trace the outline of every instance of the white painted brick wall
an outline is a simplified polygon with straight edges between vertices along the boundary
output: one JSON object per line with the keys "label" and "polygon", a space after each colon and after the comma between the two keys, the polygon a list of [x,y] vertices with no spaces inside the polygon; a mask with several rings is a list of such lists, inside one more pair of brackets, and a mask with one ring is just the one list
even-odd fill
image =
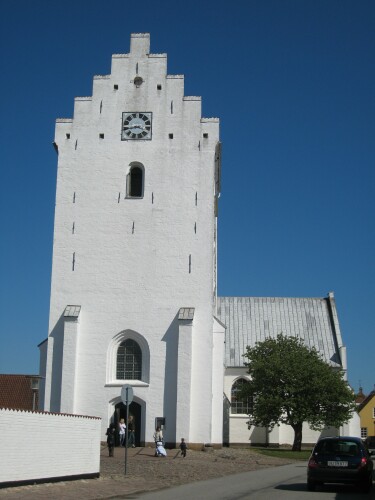
{"label": "white painted brick wall", "polygon": [[[229,432],[230,443],[234,444],[239,443],[266,443],[266,433],[264,428],[255,428],[253,427],[249,430],[246,424],[248,417],[247,415],[235,415],[230,415]],[[360,437],[360,427],[358,414],[354,413],[350,422],[342,427],[339,432],[336,428],[327,428],[321,431],[313,431],[305,421],[303,425],[303,443],[314,444],[320,437],[338,435],[351,435]],[[291,426],[282,424],[279,426],[275,426],[268,436],[268,443],[277,443],[281,445],[292,445],[294,440],[294,432]],[[231,396],[231,388],[235,380],[241,377],[248,378],[246,367],[242,368],[227,368],[224,380],[224,391],[230,402]]]}
{"label": "white painted brick wall", "polygon": [[0,483],[36,480],[58,477],[97,474],[100,470],[100,419],[96,418],[58,414],[0,409]]}

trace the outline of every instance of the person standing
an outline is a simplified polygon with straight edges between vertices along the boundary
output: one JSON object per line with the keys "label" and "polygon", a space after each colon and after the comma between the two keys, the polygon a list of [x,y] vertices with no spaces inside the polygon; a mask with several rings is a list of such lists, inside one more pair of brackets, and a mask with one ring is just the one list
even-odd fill
{"label": "person standing", "polygon": [[119,423],[119,433],[120,445],[121,447],[125,446],[125,439],[126,425],[124,419],[121,419]]}
{"label": "person standing", "polygon": [[135,426],[134,419],[132,415],[130,415],[128,421],[128,447],[136,448],[135,447]]}

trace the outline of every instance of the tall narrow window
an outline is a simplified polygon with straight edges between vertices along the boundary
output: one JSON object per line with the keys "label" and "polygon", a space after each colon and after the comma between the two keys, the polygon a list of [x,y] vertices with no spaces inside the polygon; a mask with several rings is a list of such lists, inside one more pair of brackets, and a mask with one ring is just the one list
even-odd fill
{"label": "tall narrow window", "polygon": [[142,374],[142,352],[138,343],[131,339],[127,339],[121,343],[118,349],[117,354],[117,363],[116,378],[119,380],[141,380]]}
{"label": "tall narrow window", "polygon": [[243,378],[239,378],[241,379],[236,380],[232,386],[231,393],[231,413],[234,414],[247,414],[247,415],[251,413],[252,403],[252,397],[244,398],[239,398],[238,393],[243,389],[244,385],[249,384],[247,380]]}
{"label": "tall narrow window", "polygon": [[127,197],[133,197],[138,198],[143,197],[144,179],[144,171],[141,165],[133,165],[130,169],[128,174],[127,183]]}

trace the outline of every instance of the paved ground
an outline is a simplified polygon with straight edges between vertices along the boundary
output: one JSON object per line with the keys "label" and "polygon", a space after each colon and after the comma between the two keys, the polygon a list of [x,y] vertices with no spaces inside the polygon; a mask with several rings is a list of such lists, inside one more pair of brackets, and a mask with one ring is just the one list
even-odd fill
{"label": "paved ground", "polygon": [[116,448],[114,457],[109,459],[107,449],[103,447],[101,455],[101,477],[96,479],[60,482],[0,489],[0,499],[18,500],[27,499],[37,500],[56,499],[73,499],[88,500],[133,497],[134,494],[233,474],[291,463],[291,461],[263,456],[250,449],[240,449],[224,448],[220,450],[200,452],[188,450],[186,459],[181,457],[178,450],[168,450],[167,458],[155,458],[153,448],[142,448],[128,449],[127,475],[124,474],[124,448]]}

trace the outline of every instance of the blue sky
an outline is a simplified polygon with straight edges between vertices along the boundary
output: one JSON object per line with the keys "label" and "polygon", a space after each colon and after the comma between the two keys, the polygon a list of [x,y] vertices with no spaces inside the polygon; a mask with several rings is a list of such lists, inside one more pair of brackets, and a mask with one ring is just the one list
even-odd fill
{"label": "blue sky", "polygon": [[151,53],[168,52],[168,73],[185,73],[185,95],[202,95],[204,117],[218,116],[221,120],[221,139],[223,143],[223,168],[219,220],[219,294],[262,296],[323,296],[334,290],[343,338],[348,350],[349,380],[356,390],[361,380],[365,393],[373,389],[375,381],[375,336],[374,328],[375,294],[374,250],[375,238],[375,100],[375,3],[370,0],[313,0],[173,1],[67,0],[60,2],[49,0],[0,0],[1,123],[0,128],[0,213],[1,221],[0,274],[0,373],[38,373],[38,343],[47,338],[57,157],[52,145],[56,117],[72,117],[74,97],[92,95],[92,75],[110,73],[111,54],[128,52],[131,32],[151,32]]}

